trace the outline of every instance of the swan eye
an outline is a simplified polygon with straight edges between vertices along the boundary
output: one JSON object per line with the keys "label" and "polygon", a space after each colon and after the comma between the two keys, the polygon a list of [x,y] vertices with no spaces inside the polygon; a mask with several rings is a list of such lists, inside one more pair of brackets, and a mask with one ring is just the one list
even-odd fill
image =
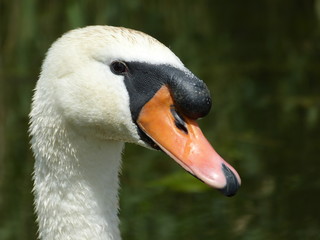
{"label": "swan eye", "polygon": [[126,73],[127,71],[128,73],[128,69],[125,63],[120,61],[115,61],[111,63],[110,68],[113,73],[118,75],[122,75]]}

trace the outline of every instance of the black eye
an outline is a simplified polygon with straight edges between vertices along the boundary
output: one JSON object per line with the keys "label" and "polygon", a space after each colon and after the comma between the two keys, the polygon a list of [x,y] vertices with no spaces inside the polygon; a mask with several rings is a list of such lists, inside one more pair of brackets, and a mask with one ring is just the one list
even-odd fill
{"label": "black eye", "polygon": [[118,75],[122,75],[126,73],[127,71],[128,73],[128,69],[125,63],[120,61],[115,61],[111,63],[110,68],[113,73]]}

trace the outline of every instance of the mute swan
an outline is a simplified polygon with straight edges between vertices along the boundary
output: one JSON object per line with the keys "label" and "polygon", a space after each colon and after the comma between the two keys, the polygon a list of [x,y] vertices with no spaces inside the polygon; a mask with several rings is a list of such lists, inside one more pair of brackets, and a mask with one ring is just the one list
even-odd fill
{"label": "mute swan", "polygon": [[211,100],[209,91],[204,83],[191,73],[169,49],[153,38],[141,32],[124,28],[107,26],[91,26],[68,32],[55,42],[49,50],[43,64],[41,73],[35,89],[30,117],[30,130],[32,148],[35,156],[34,181],[35,209],[39,226],[39,238],[46,240],[59,239],[117,240],[121,239],[118,227],[118,193],[119,183],[118,174],[121,162],[121,153],[125,142],[135,143],[150,148],[161,149],[175,160],[186,170],[207,184],[222,191],[227,196],[235,194],[240,184],[240,178],[236,171],[217,154],[202,134],[195,120],[206,115],[211,108]]}

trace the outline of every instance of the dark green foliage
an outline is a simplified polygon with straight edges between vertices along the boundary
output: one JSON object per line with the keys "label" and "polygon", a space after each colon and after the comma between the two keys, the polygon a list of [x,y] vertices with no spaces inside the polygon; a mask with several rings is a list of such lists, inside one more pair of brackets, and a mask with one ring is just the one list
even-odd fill
{"label": "dark green foliage", "polygon": [[32,174],[33,162],[27,131],[31,97],[45,53],[54,40],[69,29],[93,24],[125,26],[143,31],[153,36],[170,47],[194,73],[208,84],[213,96],[213,111],[200,122],[204,132],[218,152],[238,169],[243,181],[239,194],[232,198],[227,198],[193,179],[164,154],[128,144],[124,156],[121,197],[121,212],[123,240],[170,240],[229,239],[252,240],[289,239],[320,239],[320,179],[319,175],[320,123],[320,0],[211,1],[207,0],[191,1],[150,1],[134,0],[80,1],[0,0],[0,7],[0,161],[0,239],[35,239],[37,230],[32,203]]}

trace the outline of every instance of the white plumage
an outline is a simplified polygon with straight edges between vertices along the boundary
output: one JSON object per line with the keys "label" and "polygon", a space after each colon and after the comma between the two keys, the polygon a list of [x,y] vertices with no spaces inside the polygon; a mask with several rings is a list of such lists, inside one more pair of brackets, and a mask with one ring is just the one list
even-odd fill
{"label": "white plumage", "polygon": [[219,189],[227,196],[233,196],[240,186],[241,181],[238,174],[211,146],[194,120],[209,113],[211,105],[210,92],[204,83],[190,72],[170,50],[152,37],[140,32],[123,28],[104,26],[92,26],[69,32],[56,41],[48,51],[35,91],[30,116],[30,131],[32,147],[35,156],[34,181],[35,209],[39,226],[39,238],[45,240],[120,240],[118,212],[118,194],[119,182],[118,175],[121,163],[121,153],[125,141],[148,147],[160,148],[185,169],[209,185]]}
{"label": "white plumage", "polygon": [[121,162],[121,152],[123,148],[123,142],[132,142],[145,146],[145,143],[140,140],[136,128],[131,119],[128,93],[121,77],[112,73],[108,65],[117,58],[126,61],[139,61],[158,64],[169,64],[178,68],[185,69],[179,59],[166,47],[153,38],[140,32],[126,29],[106,26],[93,26],[74,30],[64,35],[54,43],[48,52],[36,87],[32,105],[30,131],[32,138],[32,147],[36,159],[34,174],[35,209],[38,217],[39,231],[40,238],[46,240],[59,239],[116,240],[120,239],[118,227],[118,174]]}

